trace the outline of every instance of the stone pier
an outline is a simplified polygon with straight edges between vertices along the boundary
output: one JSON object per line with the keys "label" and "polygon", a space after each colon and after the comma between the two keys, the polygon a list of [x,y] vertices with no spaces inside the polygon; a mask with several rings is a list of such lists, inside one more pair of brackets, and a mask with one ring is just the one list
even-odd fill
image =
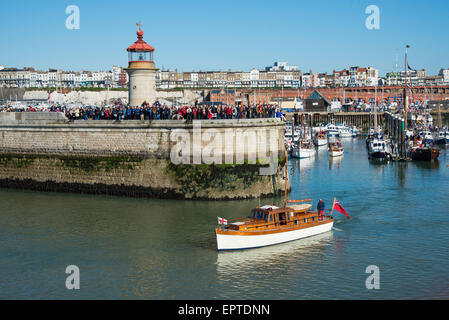
{"label": "stone pier", "polygon": [[[210,120],[190,123],[181,120],[153,121],[79,121],[69,122],[61,113],[0,113],[0,186],[48,191],[58,191],[145,197],[185,199],[240,199],[270,196],[283,191],[282,167],[285,162],[285,152],[283,138],[284,123],[278,119]],[[269,166],[270,160],[276,164],[272,173],[260,173]],[[196,134],[199,127],[202,135]]]}

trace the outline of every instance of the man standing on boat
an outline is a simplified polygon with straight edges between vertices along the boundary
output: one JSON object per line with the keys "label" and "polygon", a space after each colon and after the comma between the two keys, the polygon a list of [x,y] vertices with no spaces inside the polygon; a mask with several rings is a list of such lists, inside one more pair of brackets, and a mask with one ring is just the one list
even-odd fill
{"label": "man standing on boat", "polygon": [[324,216],[325,204],[323,200],[321,199],[320,199],[317,206],[319,220],[323,220]]}

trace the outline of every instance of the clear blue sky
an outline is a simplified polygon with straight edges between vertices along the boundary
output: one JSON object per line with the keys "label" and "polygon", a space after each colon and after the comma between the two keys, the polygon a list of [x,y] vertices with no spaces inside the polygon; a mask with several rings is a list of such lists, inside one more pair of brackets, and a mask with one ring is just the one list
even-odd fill
{"label": "clear blue sky", "polygon": [[[429,74],[436,74],[441,67],[449,67],[449,18],[449,0],[424,1],[406,0],[279,0],[275,1],[249,0],[181,0],[154,1],[74,0],[34,1],[1,1],[0,36],[0,65],[21,67],[32,66],[42,69],[59,68],[66,70],[96,70],[109,69],[113,65],[127,66],[126,48],[136,40],[136,21],[142,21],[144,33],[144,39],[156,49],[155,60],[156,66],[186,71],[197,70],[247,70],[264,67],[276,61],[287,61],[293,65],[298,65],[303,71],[326,72],[354,65],[378,67],[382,76],[387,71],[394,70],[397,56],[400,70],[404,68],[404,46],[410,44],[409,55],[410,65],[417,69],[425,68]],[[365,8],[372,3],[380,8],[380,30],[368,30],[365,26]],[[80,30],[66,30],[66,6],[73,4],[80,8]]]}

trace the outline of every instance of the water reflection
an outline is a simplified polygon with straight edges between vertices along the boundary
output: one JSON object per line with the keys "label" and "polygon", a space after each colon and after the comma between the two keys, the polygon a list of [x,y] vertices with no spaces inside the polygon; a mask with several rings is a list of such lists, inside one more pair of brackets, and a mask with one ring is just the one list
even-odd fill
{"label": "water reflection", "polygon": [[434,161],[412,161],[412,162],[416,167],[424,169],[436,170],[440,168],[440,161],[436,160]]}
{"label": "water reflection", "polygon": [[314,166],[315,158],[313,157],[309,158],[301,159],[298,159],[298,163],[301,171],[310,169]]}
{"label": "water reflection", "polygon": [[232,276],[244,274],[251,270],[269,268],[279,268],[283,269],[288,268],[289,263],[294,263],[296,268],[300,264],[304,265],[308,264],[308,259],[312,256],[322,255],[333,242],[334,237],[333,230],[325,233],[311,237],[282,244],[259,248],[246,250],[225,252],[219,252],[217,258],[217,272],[219,277],[226,278]]}
{"label": "water reflection", "polygon": [[337,157],[333,157],[329,156],[328,159],[328,166],[329,170],[335,169],[339,169],[343,160],[344,156],[344,155]]}
{"label": "water reflection", "polygon": [[324,146],[319,146],[317,147],[317,151],[320,155],[321,154],[326,152],[328,148],[327,145],[322,145]]}

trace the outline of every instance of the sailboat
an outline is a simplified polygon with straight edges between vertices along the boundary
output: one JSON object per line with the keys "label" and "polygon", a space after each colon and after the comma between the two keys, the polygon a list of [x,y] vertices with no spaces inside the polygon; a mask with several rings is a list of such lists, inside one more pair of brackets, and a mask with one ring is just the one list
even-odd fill
{"label": "sailboat", "polygon": [[300,140],[297,144],[293,146],[292,151],[292,157],[300,159],[310,158],[316,154],[316,150],[311,140],[307,139],[305,123],[303,121],[303,127],[302,134]]}

